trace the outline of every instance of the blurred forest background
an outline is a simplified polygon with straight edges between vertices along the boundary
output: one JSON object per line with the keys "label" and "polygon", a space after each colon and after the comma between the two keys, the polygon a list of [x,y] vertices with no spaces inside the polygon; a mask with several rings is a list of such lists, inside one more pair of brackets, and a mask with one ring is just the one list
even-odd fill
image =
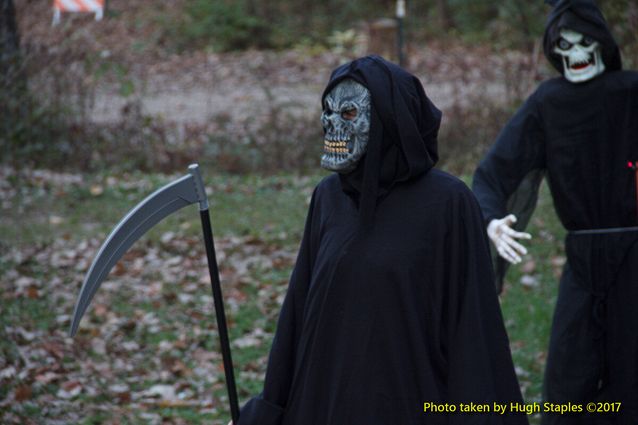
{"label": "blurred forest background", "polygon": [[[94,23],[92,16],[65,14],[60,26],[51,27],[51,0],[2,0],[0,84],[2,163],[91,170],[107,167],[166,171],[180,169],[195,158],[207,157],[228,172],[300,170],[314,168],[319,150],[318,97],[331,69],[348,59],[370,52],[395,55],[394,0],[367,2],[248,0],[107,1],[106,19]],[[465,171],[493,140],[506,118],[539,81],[551,75],[539,45],[548,8],[542,1],[522,0],[417,0],[407,2],[406,28],[407,68],[421,77],[428,93],[445,112],[441,144],[444,165],[458,172]],[[601,4],[624,51],[626,67],[635,67],[638,48],[638,5],[633,0],[601,0]]]}
{"label": "blurred forest background", "polygon": [[[179,211],[137,242],[103,284],[73,341],[66,332],[82,279],[106,234],[125,212],[159,186],[184,173],[189,163],[199,161],[209,193],[241,400],[259,392],[277,316],[300,239],[308,201],[314,185],[326,174],[317,169],[322,146],[319,98],[331,70],[343,62],[371,52],[396,60],[395,1],[173,0],[107,0],[104,19],[96,22],[91,14],[63,14],[60,24],[52,26],[52,0],[0,0],[0,424],[227,423],[229,416],[199,224],[193,211]],[[468,184],[474,167],[508,119],[539,82],[556,75],[543,56],[540,43],[549,7],[540,0],[408,0],[405,22],[406,68],[420,77],[429,96],[445,112],[440,137],[441,168],[461,176]],[[501,302],[522,391],[527,402],[540,401],[541,383],[557,279],[564,263],[563,232],[544,186],[530,230],[534,237],[522,266],[511,269]],[[638,67],[638,3],[634,0],[599,0],[624,54],[625,69]]]}

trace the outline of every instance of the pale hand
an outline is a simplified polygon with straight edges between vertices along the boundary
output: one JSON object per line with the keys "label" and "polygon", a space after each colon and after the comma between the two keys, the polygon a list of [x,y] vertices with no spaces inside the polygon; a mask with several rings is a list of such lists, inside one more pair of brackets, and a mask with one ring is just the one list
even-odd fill
{"label": "pale hand", "polygon": [[512,214],[501,219],[495,219],[490,222],[487,228],[487,233],[494,245],[499,255],[507,261],[513,264],[519,264],[522,260],[521,256],[527,254],[527,249],[514,239],[531,239],[530,233],[518,232],[512,229],[511,225],[515,223],[518,219]]}

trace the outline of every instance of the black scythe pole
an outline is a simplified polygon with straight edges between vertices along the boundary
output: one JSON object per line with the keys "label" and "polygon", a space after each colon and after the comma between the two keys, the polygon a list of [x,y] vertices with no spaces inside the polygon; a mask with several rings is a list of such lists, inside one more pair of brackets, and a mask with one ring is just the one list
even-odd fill
{"label": "black scythe pole", "polygon": [[200,215],[207,256],[216,316],[223,360],[225,376],[228,389],[231,416],[234,424],[237,424],[239,417],[239,410],[230,347],[220,283],[219,272],[215,252],[213,236],[210,221],[209,209],[200,210]]}
{"label": "black scythe pole", "polygon": [[[200,203],[200,216],[207,257],[207,261],[208,265],[217,323],[226,381],[232,420],[234,424],[237,424],[239,419],[239,411],[235,380],[226,320],[220,282],[219,271],[215,251],[214,241],[211,224],[209,211],[208,202]],[[198,172],[194,177],[197,179],[202,179]],[[203,183],[198,187],[204,188]],[[203,193],[203,200],[207,196]]]}

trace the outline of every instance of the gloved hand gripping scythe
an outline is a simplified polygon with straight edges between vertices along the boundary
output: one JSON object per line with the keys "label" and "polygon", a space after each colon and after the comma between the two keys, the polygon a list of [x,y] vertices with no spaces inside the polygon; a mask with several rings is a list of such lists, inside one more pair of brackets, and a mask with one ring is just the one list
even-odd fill
{"label": "gloved hand gripping scythe", "polygon": [[136,241],[158,222],[179,209],[198,202],[207,256],[216,315],[232,418],[235,424],[239,418],[239,411],[229,342],[212,231],[210,221],[208,202],[198,165],[194,164],[189,167],[189,174],[177,179],[154,192],[135,207],[118,223],[99,250],[85,278],[76,303],[70,330],[71,337],[76,334],[81,319],[97,290],[112,268],[131,246]]}

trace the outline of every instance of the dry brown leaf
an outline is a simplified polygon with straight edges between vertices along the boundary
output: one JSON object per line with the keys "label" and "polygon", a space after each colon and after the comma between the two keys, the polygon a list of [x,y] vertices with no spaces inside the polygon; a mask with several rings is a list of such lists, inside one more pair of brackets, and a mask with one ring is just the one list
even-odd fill
{"label": "dry brown leaf", "polygon": [[44,385],[54,382],[60,379],[61,375],[58,374],[50,371],[46,372],[35,376],[35,380],[40,383]]}
{"label": "dry brown leaf", "polygon": [[536,262],[533,260],[528,260],[523,264],[521,268],[521,272],[525,274],[533,274],[536,270]]}
{"label": "dry brown leaf", "polygon": [[57,341],[47,341],[42,344],[43,348],[48,352],[58,359],[60,359],[64,358],[65,352],[65,348],[63,344]]}
{"label": "dry brown leaf", "polygon": [[27,401],[25,400],[30,400],[32,397],[32,387],[29,385],[24,384],[26,385],[20,385],[15,389],[14,393],[14,397],[15,401],[20,402]]}
{"label": "dry brown leaf", "polygon": [[27,291],[27,294],[28,298],[32,299],[36,299],[39,298],[39,292],[37,288],[33,286],[30,286]]}

